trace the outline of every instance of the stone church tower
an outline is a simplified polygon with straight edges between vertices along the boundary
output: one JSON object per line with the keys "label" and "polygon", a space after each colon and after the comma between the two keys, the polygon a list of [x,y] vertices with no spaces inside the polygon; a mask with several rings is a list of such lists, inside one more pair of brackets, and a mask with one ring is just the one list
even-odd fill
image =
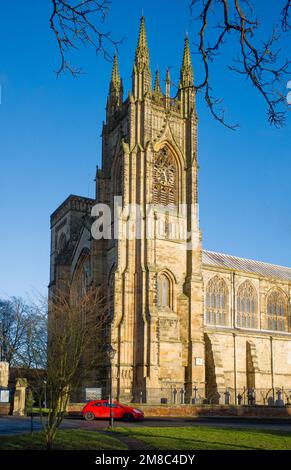
{"label": "stone church tower", "polygon": [[[176,386],[192,389],[193,381],[204,382],[204,347],[202,325],[202,287],[200,234],[196,219],[191,216],[191,210],[182,211],[181,205],[186,203],[189,208],[197,206],[197,122],[193,76],[188,37],[185,42],[178,94],[175,99],[170,97],[170,77],[168,71],[166,79],[166,95],[162,93],[158,71],[153,90],[144,18],[141,18],[140,29],[132,77],[132,90],[125,101],[116,56],[114,62],[107,103],[106,122],[103,128],[103,145],[102,168],[97,175],[97,202],[109,204],[113,212],[113,196],[121,196],[123,207],[128,207],[126,223],[131,233],[130,239],[124,239],[93,242],[97,283],[105,283],[113,290],[114,314],[111,336],[112,345],[117,352],[115,359],[115,377],[117,390],[147,390],[148,395],[161,387]],[[179,240],[168,236],[167,230],[170,226],[187,227],[189,232],[196,232],[196,247],[187,251],[185,239]],[[136,204],[140,208],[143,215],[141,222],[137,221]],[[148,223],[156,236],[148,239]],[[148,217],[144,217],[149,204],[154,208]],[[157,227],[163,227],[162,233],[157,236]]]}
{"label": "stone church tower", "polygon": [[[163,94],[157,70],[153,89],[144,18],[142,16],[132,75],[132,89],[125,99],[116,55],[113,65],[102,135],[102,166],[96,173],[96,199],[71,196],[51,215],[51,268],[50,293],[56,289],[81,292],[84,286],[104,286],[112,318],[107,337],[96,338],[97,349],[103,358],[97,371],[92,374],[92,385],[104,384],[106,393],[106,352],[109,343],[116,353],[112,362],[114,394],[120,400],[158,402],[164,397],[172,397],[172,390],[184,391],[182,402],[190,402],[197,388],[202,402],[205,396],[211,403],[223,399],[226,389],[231,395],[231,402],[236,404],[238,395],[246,397],[248,388],[257,388],[257,401],[264,403],[275,395],[276,387],[291,388],[291,323],[290,319],[291,269],[203,250],[197,214],[198,201],[197,122],[192,66],[188,38],[185,39],[178,90],[174,99],[170,93],[171,78],[168,70]],[[100,214],[111,214],[111,219],[104,222]],[[108,235],[98,238],[98,229]]]}
{"label": "stone church tower", "polygon": [[[168,70],[166,78],[166,93],[162,93],[158,70],[153,89],[144,17],[142,16],[132,75],[132,90],[124,101],[118,62],[115,55],[106,109],[106,121],[103,126],[102,141],[102,168],[96,171],[96,201],[72,196],[52,215],[52,228],[54,233],[67,211],[71,220],[67,229],[71,233],[74,225],[77,229],[75,244],[71,242],[70,272],[77,272],[80,261],[72,261],[72,253],[77,251],[83,269],[85,260],[90,267],[91,282],[95,285],[105,285],[108,289],[108,301],[112,303],[113,317],[110,342],[117,352],[114,359],[114,384],[119,396],[147,391],[148,396],[162,387],[176,386],[191,391],[194,382],[204,385],[204,357],[201,256],[201,243],[197,217],[193,217],[193,208],[197,207],[197,120],[193,82],[193,73],[188,38],[185,39],[179,86],[176,98],[170,97],[170,75]],[[85,213],[89,214],[94,203],[108,205],[114,214],[114,196],[121,196],[123,209],[128,208],[122,221],[130,228],[131,236],[97,240],[92,238],[82,250],[78,238],[88,239],[88,230],[80,225]],[[56,246],[59,234],[52,234],[52,286],[67,282],[74,286],[74,274],[72,281],[61,255]],[[171,227],[187,230],[197,242],[188,251],[186,236],[172,236]],[[136,204],[143,214],[138,223]],[[147,237],[148,225],[151,229],[153,236]],[[148,204],[153,208],[146,218]]]}

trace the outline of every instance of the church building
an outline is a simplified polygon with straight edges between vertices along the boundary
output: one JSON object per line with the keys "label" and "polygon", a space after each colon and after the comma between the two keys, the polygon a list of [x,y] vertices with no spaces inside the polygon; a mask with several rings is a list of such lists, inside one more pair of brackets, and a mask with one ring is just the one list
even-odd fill
{"label": "church building", "polygon": [[[197,213],[198,201],[198,135],[194,80],[188,37],[185,38],[178,91],[175,97],[171,97],[169,70],[166,76],[165,94],[162,90],[157,70],[153,87],[144,17],[142,16],[132,75],[132,89],[125,98],[116,55],[114,61],[102,134],[102,165],[96,175],[96,199],[70,195],[51,216],[51,268],[50,291],[57,289],[80,290],[85,286],[105,286],[112,316],[108,341],[116,352],[112,361],[114,394],[119,400],[157,402],[164,400],[190,403],[195,399],[217,402],[229,392],[231,402],[235,403],[244,398],[250,389],[254,391],[257,403],[264,403],[277,398],[276,392],[287,402],[291,393],[291,333],[290,322],[291,268],[241,258],[202,249],[202,240]],[[96,204],[108,206],[113,214],[116,200],[121,201],[120,226],[130,227],[130,236],[115,236],[97,239],[91,230]],[[137,221],[137,207],[143,214]]]}

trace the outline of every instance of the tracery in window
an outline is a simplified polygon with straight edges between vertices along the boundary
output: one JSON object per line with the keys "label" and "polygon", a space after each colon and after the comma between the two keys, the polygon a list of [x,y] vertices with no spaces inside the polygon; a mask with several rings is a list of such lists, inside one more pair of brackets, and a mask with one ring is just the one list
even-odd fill
{"label": "tracery in window", "polygon": [[207,284],[206,293],[206,301],[205,316],[205,320],[207,324],[218,325],[228,325],[228,289],[226,283],[223,279],[218,276],[214,276]]}
{"label": "tracery in window", "polygon": [[175,160],[172,153],[167,146],[165,146],[159,150],[156,154],[154,158],[153,171],[153,203],[163,205],[165,206],[170,205],[177,205],[177,169]]}
{"label": "tracery in window", "polygon": [[288,310],[286,297],[282,291],[276,289],[271,292],[268,296],[267,301],[267,327],[269,330],[284,331],[288,331],[288,317],[287,310]]}
{"label": "tracery in window", "polygon": [[89,250],[85,249],[82,252],[77,263],[74,274],[72,279],[71,288],[71,297],[73,301],[77,301],[81,300],[88,290],[90,286],[91,278],[91,269],[90,254]]}
{"label": "tracery in window", "polygon": [[257,294],[255,289],[251,282],[245,280],[240,286],[237,293],[237,308],[236,323],[238,327],[249,328],[257,328]]}

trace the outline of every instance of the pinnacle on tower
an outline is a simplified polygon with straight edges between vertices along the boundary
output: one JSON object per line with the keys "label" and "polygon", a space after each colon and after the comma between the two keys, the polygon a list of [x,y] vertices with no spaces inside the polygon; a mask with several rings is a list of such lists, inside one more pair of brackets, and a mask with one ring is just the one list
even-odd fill
{"label": "pinnacle on tower", "polygon": [[184,49],[182,65],[180,73],[180,83],[182,87],[189,87],[193,86],[194,76],[191,58],[189,43],[188,35],[187,34],[185,38]]}
{"label": "pinnacle on tower", "polygon": [[143,15],[140,20],[140,28],[137,47],[136,50],[134,67],[133,68],[133,96],[138,99],[143,99],[148,93],[152,91],[152,84],[151,73],[149,63],[149,51],[147,41],[145,26],[145,20]]}
{"label": "pinnacle on tower", "polygon": [[114,91],[117,95],[120,93],[121,85],[121,79],[119,70],[117,54],[116,55],[115,53],[114,58],[112,73],[110,85],[110,92]]}
{"label": "pinnacle on tower", "polygon": [[155,78],[154,90],[154,93],[157,95],[162,95],[162,89],[161,91],[160,80],[159,71],[157,68]]}
{"label": "pinnacle on tower", "polygon": [[147,43],[146,31],[145,26],[145,19],[143,15],[140,20],[140,28],[137,49],[136,47],[135,63],[139,72],[143,71],[146,68],[150,69],[149,68],[149,51]]}
{"label": "pinnacle on tower", "polygon": [[115,54],[114,57],[112,72],[110,84],[109,89],[109,93],[107,101],[107,116],[111,116],[120,108],[122,104],[123,94],[122,80],[121,79],[119,70],[117,54]]}
{"label": "pinnacle on tower", "polygon": [[166,75],[166,97],[169,98],[170,96],[170,72],[169,68],[167,68]]}

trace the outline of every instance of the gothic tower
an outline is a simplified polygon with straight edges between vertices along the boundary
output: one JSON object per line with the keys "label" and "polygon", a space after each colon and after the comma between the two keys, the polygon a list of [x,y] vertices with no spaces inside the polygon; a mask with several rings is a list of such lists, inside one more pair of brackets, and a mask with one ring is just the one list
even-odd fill
{"label": "gothic tower", "polygon": [[[149,398],[160,393],[161,388],[166,389],[174,386],[185,389],[189,400],[195,384],[204,387],[203,295],[201,265],[201,239],[197,215],[197,120],[192,67],[188,37],[185,38],[184,50],[177,96],[172,98],[170,92],[171,78],[168,70],[166,76],[166,90],[163,94],[158,70],[153,89],[150,65],[150,59],[144,18],[142,16],[132,75],[132,89],[124,102],[117,56],[115,56],[106,109],[106,121],[103,126],[102,168],[97,171],[96,182],[96,203],[108,204],[114,211],[114,197],[121,196],[122,208],[119,224],[113,223],[110,230],[120,234],[109,239],[93,240],[92,253],[93,283],[108,285],[108,301],[112,303],[113,318],[110,335],[110,342],[117,353],[114,358],[114,384],[118,398],[134,398],[142,392]],[[126,230],[130,236],[124,236]]]}
{"label": "gothic tower", "polygon": [[166,397],[170,403],[191,403],[191,398],[216,402],[226,399],[235,404],[246,388],[256,389],[256,399],[263,403],[274,400],[274,389],[291,390],[290,343],[291,334],[290,319],[291,269],[236,257],[202,249],[197,210],[198,201],[197,126],[194,80],[188,36],[185,40],[177,94],[173,98],[170,70],[162,80],[157,70],[153,86],[145,24],[142,16],[132,75],[132,88],[125,100],[117,56],[115,54],[106,107],[106,117],[102,133],[102,164],[96,175],[96,195],[95,199],[71,195],[51,215],[51,269],[49,291],[51,299],[59,289],[71,298],[82,298],[84,292],[91,287],[104,289],[110,316],[105,328],[86,352],[99,362],[97,369],[90,367],[74,400],[84,401],[85,387],[102,388],[104,398],[108,398],[109,354],[113,348],[117,352],[111,362],[113,374],[113,397],[126,402],[141,400],[156,404]]}

